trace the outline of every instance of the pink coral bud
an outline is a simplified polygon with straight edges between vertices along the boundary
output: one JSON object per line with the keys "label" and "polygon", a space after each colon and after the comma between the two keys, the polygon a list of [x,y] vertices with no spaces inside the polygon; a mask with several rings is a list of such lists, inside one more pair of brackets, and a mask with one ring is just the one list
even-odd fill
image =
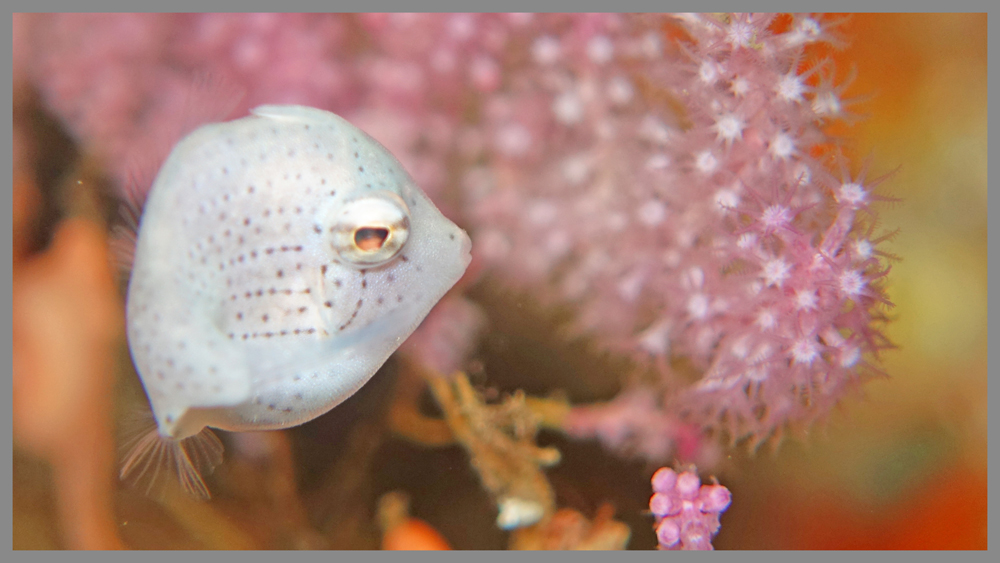
{"label": "pink coral bud", "polygon": [[661,549],[678,550],[712,550],[711,541],[713,536],[718,532],[720,525],[719,516],[731,505],[731,494],[724,486],[716,484],[702,486],[695,471],[686,471],[680,474],[663,467],[654,474],[653,481],[654,486],[668,485],[667,490],[657,489],[650,499],[649,506],[656,519],[654,527]]}
{"label": "pink coral bud", "polygon": [[650,511],[658,517],[662,517],[675,514],[679,511],[680,507],[677,503],[674,503],[668,494],[660,493],[655,493],[651,498],[649,503]]}
{"label": "pink coral bud", "polygon": [[655,472],[651,480],[652,486],[655,491],[663,493],[672,493],[677,481],[677,474],[670,468],[664,467]]}
{"label": "pink coral bud", "polygon": [[685,527],[682,545],[682,549],[687,550],[713,550],[711,539],[712,534],[701,524],[696,523]]}
{"label": "pink coral bud", "polygon": [[713,512],[718,513],[727,509],[731,502],[731,492],[725,487],[720,485],[704,486],[700,492],[701,504],[701,512]]}
{"label": "pink coral bud", "polygon": [[682,499],[689,500],[695,499],[698,495],[700,484],[700,480],[696,474],[689,472],[684,472],[677,477],[676,486],[677,493]]}
{"label": "pink coral bud", "polygon": [[668,548],[677,544],[680,539],[680,530],[677,524],[672,520],[662,520],[658,526],[656,532],[658,541],[661,547]]}

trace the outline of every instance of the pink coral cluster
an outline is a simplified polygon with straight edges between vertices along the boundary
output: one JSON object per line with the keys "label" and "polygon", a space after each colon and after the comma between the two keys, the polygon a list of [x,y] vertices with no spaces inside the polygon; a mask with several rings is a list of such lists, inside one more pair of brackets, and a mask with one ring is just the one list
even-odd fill
{"label": "pink coral cluster", "polygon": [[654,492],[649,501],[650,510],[656,518],[655,529],[660,549],[674,550],[713,550],[711,540],[718,531],[720,526],[719,517],[731,504],[731,494],[727,488],[721,485],[702,485],[697,475],[686,471],[679,474],[672,469],[664,467],[656,471],[651,480]]}
{"label": "pink coral cluster", "polygon": [[525,63],[505,72],[505,87],[484,101],[480,132],[494,144],[478,166],[466,168],[464,190],[478,253],[503,277],[550,301],[577,305],[577,330],[658,369],[662,380],[661,407],[685,420],[727,432],[734,439],[768,437],[790,422],[808,423],[824,415],[857,381],[877,352],[888,345],[877,326],[887,301],[880,281],[887,271],[872,235],[873,182],[847,174],[845,164],[811,155],[833,141],[822,128],[831,121],[848,117],[831,67],[822,61],[804,69],[805,49],[811,43],[834,40],[828,24],[814,17],[795,17],[785,31],[773,31],[773,16],[604,16],[535,21]]}

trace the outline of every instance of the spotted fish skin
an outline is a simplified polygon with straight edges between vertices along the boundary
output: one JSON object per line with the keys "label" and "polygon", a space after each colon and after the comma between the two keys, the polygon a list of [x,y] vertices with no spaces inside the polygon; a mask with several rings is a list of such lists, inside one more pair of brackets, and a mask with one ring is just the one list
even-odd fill
{"label": "spotted fish skin", "polygon": [[[132,356],[150,400],[161,436],[179,440],[197,434],[206,426],[235,431],[278,429],[301,424],[333,408],[360,388],[411,333],[440,298],[459,280],[469,263],[470,242],[465,232],[442,215],[385,147],[334,113],[300,106],[260,106],[243,119],[201,127],[176,145],[151,187],[141,218],[127,300],[127,333]],[[339,215],[361,197],[405,209],[408,235],[398,252],[385,264],[355,264],[338,252],[334,237]]]}

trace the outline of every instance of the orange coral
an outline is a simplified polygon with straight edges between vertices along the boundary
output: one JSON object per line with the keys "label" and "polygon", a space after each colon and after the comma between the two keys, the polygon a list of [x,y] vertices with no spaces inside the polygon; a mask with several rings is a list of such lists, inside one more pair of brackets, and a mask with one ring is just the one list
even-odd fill
{"label": "orange coral", "polygon": [[114,526],[111,501],[114,452],[111,415],[113,375],[113,350],[120,341],[122,314],[107,253],[106,235],[100,226],[86,219],[67,219],[59,227],[47,252],[16,265],[13,278],[13,424],[16,443],[53,464],[58,502],[67,547],[82,549],[121,548]]}

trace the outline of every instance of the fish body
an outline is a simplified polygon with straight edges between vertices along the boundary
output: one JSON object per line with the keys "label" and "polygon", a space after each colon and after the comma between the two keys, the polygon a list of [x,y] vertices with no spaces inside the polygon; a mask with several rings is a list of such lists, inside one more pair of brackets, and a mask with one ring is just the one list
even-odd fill
{"label": "fish body", "polygon": [[147,392],[161,439],[180,441],[199,434],[206,427],[235,431],[281,429],[301,424],[323,414],[356,392],[412,332],[440,298],[459,280],[469,263],[470,240],[465,232],[441,214],[396,160],[381,144],[333,113],[307,107],[271,105],[255,108],[248,117],[201,127],[177,144],[163,165],[149,193],[141,217],[127,299],[127,334],[132,357]]}

